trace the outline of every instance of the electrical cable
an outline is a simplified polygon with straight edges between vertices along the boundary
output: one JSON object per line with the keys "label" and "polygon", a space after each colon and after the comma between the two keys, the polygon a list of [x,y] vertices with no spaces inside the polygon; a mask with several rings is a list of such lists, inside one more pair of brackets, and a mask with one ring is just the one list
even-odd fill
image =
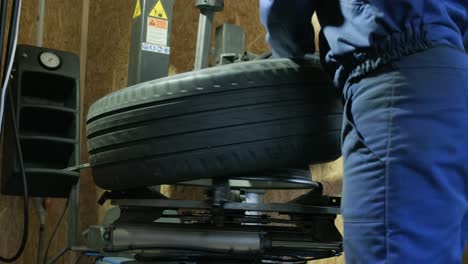
{"label": "electrical cable", "polygon": [[[6,257],[0,256],[0,262],[12,263],[16,261],[23,253],[26,245],[29,233],[29,198],[27,180],[26,178],[22,151],[20,141],[18,128],[16,122],[13,96],[11,92],[9,95],[11,110],[11,115],[14,131],[15,140],[17,151],[17,156],[23,183],[23,196],[24,202],[23,211],[23,233],[19,248],[12,257]],[[0,120],[0,133],[5,109],[5,101],[7,94],[7,88],[9,81],[15,55],[18,36],[21,7],[21,0],[18,0],[13,2],[7,45],[5,56],[4,70],[1,80],[3,89],[1,91]],[[0,7],[0,12],[2,25],[0,31],[1,52],[3,56],[3,44],[5,31],[6,9],[7,8],[6,1],[2,1],[2,5]],[[0,64],[3,62],[1,59]]]}
{"label": "electrical cable", "polygon": [[63,249],[54,257],[52,259],[48,264],[53,264],[57,262],[61,257],[67,253],[70,249],[69,247],[66,247]]}
{"label": "electrical cable", "polygon": [[43,264],[45,264],[47,263],[48,255],[52,242],[55,236],[56,235],[61,224],[67,211],[67,209],[69,205],[69,199],[67,199],[66,202],[64,209],[51,235],[51,236],[48,241],[44,255],[43,262]]}
{"label": "electrical cable", "polygon": [[[11,73],[16,52],[17,44],[18,40],[19,28],[21,12],[21,0],[17,0],[13,2],[12,12],[7,45],[7,50],[5,64],[3,74],[2,83],[1,87],[2,87],[0,98],[0,133],[1,135],[4,115],[5,109],[5,102],[9,80],[9,77]],[[1,41],[3,42],[3,38]]]}
{"label": "electrical cable", "polygon": [[[43,258],[43,247],[45,232],[46,209],[44,205],[45,201],[44,197],[35,197],[34,202],[37,212],[40,223],[39,228],[38,244],[37,251],[37,264],[41,263]],[[46,0],[38,0],[38,7],[39,5],[38,11],[37,32],[36,45],[41,48],[43,45],[44,21],[45,11],[45,4]]]}
{"label": "electrical cable", "polygon": [[39,234],[37,250],[37,263],[39,264],[43,258],[42,254],[43,250],[44,241],[45,231],[45,225],[42,223],[41,222],[39,229]]}
{"label": "electrical cable", "polygon": [[[1,65],[3,61],[3,54],[4,36],[6,27],[7,9],[8,5],[8,1],[1,1],[0,6],[0,74],[2,71],[2,65]],[[2,79],[2,77],[0,77],[0,82]]]}
{"label": "electrical cable", "polygon": [[[5,59],[2,80],[2,86],[9,82],[8,81],[9,74],[7,75],[8,72],[11,73],[11,70],[9,66],[10,64],[13,65],[16,49],[17,41],[19,26],[19,22],[20,14],[17,12],[20,12],[20,0],[14,0],[13,5],[11,9],[10,24],[8,31],[8,35]],[[6,99],[6,94],[3,98]]]}
{"label": "electrical cable", "polygon": [[19,165],[23,183],[24,200],[23,225],[23,233],[21,243],[16,253],[13,257],[0,257],[0,262],[4,262],[9,263],[15,262],[22,254],[25,248],[28,237],[29,229],[29,199],[28,188],[24,165],[23,155],[21,147],[18,129],[16,122],[14,103],[13,96],[10,91],[9,95],[11,110],[12,121],[14,129],[15,139],[17,150]]}
{"label": "electrical cable", "polygon": [[81,262],[81,261],[84,257],[86,255],[82,254],[81,254],[77,259],[75,263],[76,264],[82,263]]}

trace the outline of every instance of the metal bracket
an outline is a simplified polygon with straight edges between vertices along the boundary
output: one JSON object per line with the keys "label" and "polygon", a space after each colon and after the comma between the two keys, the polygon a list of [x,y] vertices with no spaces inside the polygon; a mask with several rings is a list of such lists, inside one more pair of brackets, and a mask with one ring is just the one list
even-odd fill
{"label": "metal bracket", "polygon": [[216,28],[216,48],[215,46],[216,63],[219,65],[233,63],[237,61],[242,61],[243,57],[245,53],[245,32],[242,27],[234,24],[224,24]]}
{"label": "metal bracket", "polygon": [[200,9],[199,26],[198,31],[196,52],[194,69],[197,70],[209,67],[209,61],[211,50],[211,36],[213,24],[214,17],[214,13],[222,11],[224,8],[224,0],[196,0],[195,6]]}

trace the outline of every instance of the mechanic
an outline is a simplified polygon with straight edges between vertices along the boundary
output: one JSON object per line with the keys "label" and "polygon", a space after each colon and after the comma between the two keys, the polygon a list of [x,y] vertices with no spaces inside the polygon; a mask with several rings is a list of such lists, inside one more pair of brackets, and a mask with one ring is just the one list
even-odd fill
{"label": "mechanic", "polygon": [[467,0],[260,0],[261,18],[268,32],[267,38],[275,57],[301,59],[308,53],[314,52],[314,30],[311,24],[312,14],[316,11],[323,33],[320,46],[326,69],[333,73],[335,86],[341,89],[345,102],[342,149],[344,160],[344,175],[342,212],[344,220],[344,250],[347,263],[460,263],[468,234],[468,59],[466,52],[468,45],[468,33]]}

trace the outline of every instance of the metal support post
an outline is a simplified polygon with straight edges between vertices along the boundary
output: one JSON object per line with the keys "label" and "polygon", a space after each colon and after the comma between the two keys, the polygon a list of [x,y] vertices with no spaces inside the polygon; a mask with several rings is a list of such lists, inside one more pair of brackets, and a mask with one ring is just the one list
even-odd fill
{"label": "metal support post", "polygon": [[36,43],[38,47],[42,47],[43,45],[43,39],[44,27],[45,9],[45,1],[47,0],[39,0],[39,9],[37,27],[37,41]]}
{"label": "metal support post", "polygon": [[162,78],[168,76],[169,60],[171,48],[172,13],[174,0],[134,0],[135,6],[132,23],[132,27],[129,58],[128,81],[129,86],[156,79]]}
{"label": "metal support post", "polygon": [[71,188],[69,199],[68,218],[68,244],[70,248],[80,247],[80,236],[79,215],[78,192],[78,183]]}
{"label": "metal support post", "polygon": [[197,70],[209,67],[209,63],[211,48],[211,41],[212,29],[213,25],[214,13],[224,10],[224,0],[196,0],[195,6],[200,9],[199,26],[198,31],[195,61],[194,69]]}
{"label": "metal support post", "polygon": [[[38,214],[40,223],[38,243],[38,247],[37,262],[41,263],[44,257],[43,254],[43,249],[45,237],[45,230],[46,210],[44,206],[44,198],[36,197],[35,199],[34,197],[35,205]],[[44,24],[46,0],[39,0],[38,3],[39,9],[38,7],[37,30],[36,44],[39,48],[43,46]]]}
{"label": "metal support post", "polygon": [[209,58],[211,42],[211,34],[213,22],[214,14],[211,12],[200,13],[199,24],[197,42],[195,60],[195,64],[194,69],[197,70],[208,67],[209,63]]}

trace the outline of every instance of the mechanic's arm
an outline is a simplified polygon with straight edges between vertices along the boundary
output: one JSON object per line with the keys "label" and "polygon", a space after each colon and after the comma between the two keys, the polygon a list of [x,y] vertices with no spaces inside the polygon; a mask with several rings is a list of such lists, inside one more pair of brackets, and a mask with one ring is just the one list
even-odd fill
{"label": "mechanic's arm", "polygon": [[262,22],[268,31],[267,40],[272,49],[274,57],[297,58],[303,58],[305,54],[311,53],[315,52],[314,31],[311,21],[314,10],[314,5],[317,0],[260,0],[260,13]]}

